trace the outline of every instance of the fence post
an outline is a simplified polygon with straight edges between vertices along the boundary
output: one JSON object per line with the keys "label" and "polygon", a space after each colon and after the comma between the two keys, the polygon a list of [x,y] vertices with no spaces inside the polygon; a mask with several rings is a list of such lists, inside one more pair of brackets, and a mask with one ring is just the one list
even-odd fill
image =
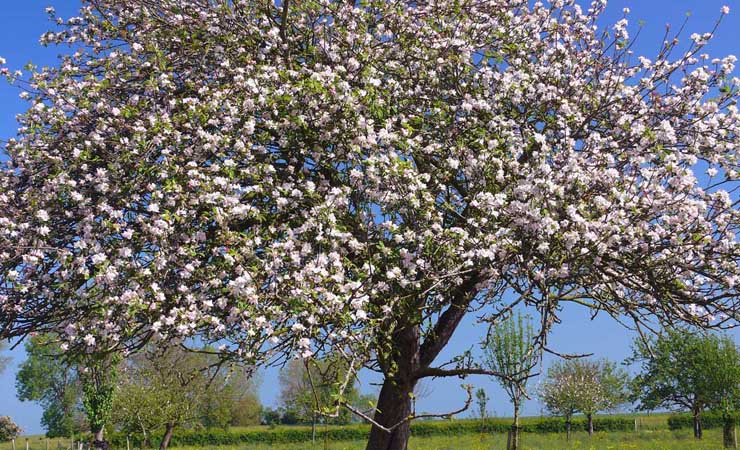
{"label": "fence post", "polygon": [[26,450],[29,450],[29,440],[27,437],[25,441],[26,443]]}

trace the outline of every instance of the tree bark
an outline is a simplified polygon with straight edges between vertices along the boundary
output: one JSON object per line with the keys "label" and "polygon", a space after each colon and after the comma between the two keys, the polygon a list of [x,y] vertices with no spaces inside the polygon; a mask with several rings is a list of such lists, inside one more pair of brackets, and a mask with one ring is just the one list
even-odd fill
{"label": "tree bark", "polygon": [[566,420],[566,440],[569,441],[570,441],[571,433],[571,421],[570,417],[567,417]]}
{"label": "tree bark", "polygon": [[518,450],[519,448],[519,405],[515,403],[514,408],[514,422],[512,425],[512,441],[511,450]]}
{"label": "tree bark", "polygon": [[392,373],[385,373],[385,379],[381,389],[374,417],[374,421],[386,428],[396,427],[389,433],[373,424],[365,450],[407,450],[408,440],[410,436],[410,421],[406,420],[412,413],[412,394],[417,381],[415,374],[419,367],[420,344],[418,327],[409,326],[394,333],[392,340],[394,353],[393,360],[394,369]]}
{"label": "tree bark", "polygon": [[737,449],[737,445],[735,431],[735,424],[733,418],[725,418],[723,425],[723,443],[725,448]]}
{"label": "tree bark", "polygon": [[107,450],[109,446],[107,442],[105,441],[104,436],[104,430],[105,429],[101,428],[97,430],[93,430],[93,440],[92,447],[96,449]]}
{"label": "tree bark", "polygon": [[160,450],[167,450],[173,434],[175,426],[173,423],[166,423],[165,433],[160,444]]}
{"label": "tree bark", "polygon": [[693,426],[694,436],[697,440],[702,438],[702,430],[701,419],[700,415],[701,411],[698,407],[695,407],[692,412],[693,420]]}
{"label": "tree bark", "polygon": [[594,430],[593,423],[593,415],[594,414],[591,413],[587,414],[588,430],[589,437],[592,437],[593,435]]}

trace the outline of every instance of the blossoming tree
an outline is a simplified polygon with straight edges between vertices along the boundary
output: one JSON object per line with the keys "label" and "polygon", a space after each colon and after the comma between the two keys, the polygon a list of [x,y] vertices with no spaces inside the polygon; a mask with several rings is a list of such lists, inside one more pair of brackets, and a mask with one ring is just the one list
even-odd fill
{"label": "blossoming tree", "polygon": [[413,413],[410,395],[419,379],[488,372],[463,357],[448,365],[436,360],[465,315],[474,310],[487,321],[522,303],[539,312],[541,346],[563,302],[576,302],[644,327],[656,322],[689,322],[702,326],[732,326],[737,316],[738,213],[732,193],[737,186],[738,80],[731,75],[736,58],[712,59],[702,51],[712,34],[694,35],[684,45],[669,35],[657,56],[634,57],[625,19],[602,31],[595,23],[607,2],[595,0],[585,11],[572,0],[530,4],[524,0],[452,1],[85,0],[79,18],[57,19],[60,29],[43,35],[43,44],[70,44],[58,67],[34,70],[27,80],[3,67],[30,103],[17,137],[8,142],[9,161],[0,178],[1,336],[6,337],[46,331],[62,331],[67,348],[88,351],[136,350],[148,342],[195,337],[221,347],[222,355],[259,363],[292,354],[306,358],[334,349],[352,364],[381,371],[384,378],[368,449],[405,449]]}

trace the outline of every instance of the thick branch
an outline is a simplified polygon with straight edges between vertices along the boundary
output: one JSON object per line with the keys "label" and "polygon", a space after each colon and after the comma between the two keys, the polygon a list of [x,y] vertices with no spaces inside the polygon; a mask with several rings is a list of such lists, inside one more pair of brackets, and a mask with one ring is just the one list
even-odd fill
{"label": "thick branch", "polygon": [[466,313],[469,306],[474,297],[475,286],[478,281],[478,276],[472,275],[463,282],[453,295],[453,298],[449,307],[439,318],[432,331],[425,339],[420,348],[420,367],[424,368],[430,365],[446,345],[462,319]]}

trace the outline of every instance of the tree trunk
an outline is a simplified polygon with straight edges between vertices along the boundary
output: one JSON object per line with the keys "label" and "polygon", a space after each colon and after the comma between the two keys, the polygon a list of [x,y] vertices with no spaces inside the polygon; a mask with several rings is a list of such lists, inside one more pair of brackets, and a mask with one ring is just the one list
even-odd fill
{"label": "tree trunk", "polygon": [[594,430],[593,425],[593,415],[594,414],[591,413],[587,414],[588,429],[589,437],[592,437],[593,435]]}
{"label": "tree trunk", "polygon": [[96,430],[92,430],[93,432],[93,440],[92,447],[96,449],[107,450],[109,446],[108,445],[104,438],[104,430],[101,426],[101,428]]}
{"label": "tree trunk", "polygon": [[514,408],[514,422],[512,425],[512,437],[511,450],[519,450],[519,405],[515,403]]}
{"label": "tree trunk", "polygon": [[173,434],[175,426],[173,423],[167,423],[166,426],[165,433],[160,444],[160,450],[167,450]]}
{"label": "tree trunk", "polygon": [[693,426],[694,436],[697,440],[702,438],[702,428],[700,414],[701,410],[695,407],[693,410]]}
{"label": "tree trunk", "polygon": [[723,443],[725,448],[737,449],[737,445],[735,431],[735,424],[733,418],[725,418],[723,425]]}
{"label": "tree trunk", "polygon": [[571,421],[570,417],[567,417],[566,420],[566,440],[569,441],[570,441],[571,433]]}
{"label": "tree trunk", "polygon": [[409,326],[399,330],[393,334],[393,349],[395,353],[393,357],[395,369],[392,374],[386,373],[377,404],[374,421],[386,428],[396,427],[389,433],[374,425],[372,426],[366,450],[407,450],[408,441],[410,436],[410,421],[402,422],[412,414],[412,396],[414,388],[417,382],[415,374],[419,367],[420,348],[418,327]]}

